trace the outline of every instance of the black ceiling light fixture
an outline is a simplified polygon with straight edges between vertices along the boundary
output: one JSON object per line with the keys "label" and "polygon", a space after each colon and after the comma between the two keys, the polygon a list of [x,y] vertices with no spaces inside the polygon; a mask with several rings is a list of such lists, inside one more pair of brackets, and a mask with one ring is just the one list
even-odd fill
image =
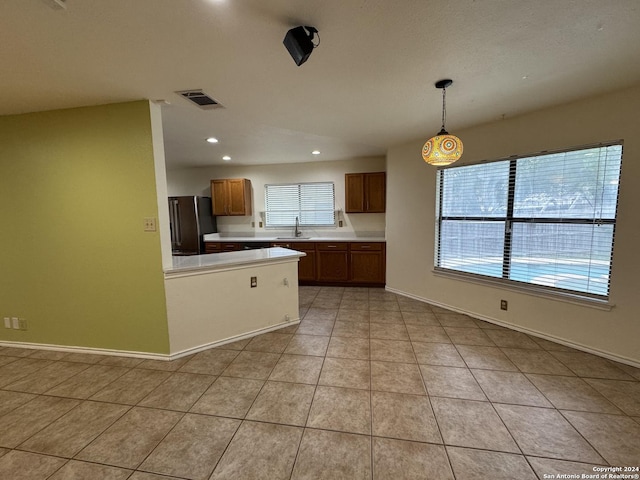
{"label": "black ceiling light fixture", "polygon": [[318,36],[318,44],[313,44],[314,35],[319,33],[315,27],[309,26],[299,26],[289,30],[284,39],[283,43],[296,64],[298,66],[302,65],[309,57],[313,49],[319,45],[319,34]]}

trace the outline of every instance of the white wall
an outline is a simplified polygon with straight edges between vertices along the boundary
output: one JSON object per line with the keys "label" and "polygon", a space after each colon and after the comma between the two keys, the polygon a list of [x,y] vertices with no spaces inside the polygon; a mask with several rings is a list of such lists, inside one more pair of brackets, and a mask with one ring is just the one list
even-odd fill
{"label": "white wall", "polygon": [[[218,228],[219,232],[263,234],[269,230],[259,227],[260,213],[265,210],[264,199],[264,184],[332,181],[335,185],[335,202],[336,210],[344,210],[345,195],[344,178],[345,173],[353,173],[386,171],[386,160],[383,156],[340,161],[291,164],[239,166],[230,165],[202,168],[171,170],[167,172],[168,192],[169,196],[186,195],[203,195],[210,196],[210,180],[216,178],[249,178],[252,184],[253,215],[244,217],[217,217]],[[357,234],[365,232],[385,232],[385,214],[343,214],[344,223],[342,228],[317,228],[312,232],[304,231],[315,236],[327,236],[334,232],[342,234]],[[255,221],[255,227],[250,226]]]}
{"label": "white wall", "polygon": [[[602,310],[437,276],[433,275],[435,222],[435,169],[423,162],[420,153],[424,138],[390,148],[387,158],[387,286],[398,291],[487,318],[495,319],[533,332],[537,332],[625,360],[640,363],[640,224],[637,210],[640,205],[640,87],[627,90],[460,131],[453,132],[463,140],[465,149],[460,164],[469,164],[484,160],[621,139],[624,143],[618,214],[611,280],[610,300],[615,306],[610,312]],[[499,309],[499,299],[509,300],[509,310],[505,312]]]}

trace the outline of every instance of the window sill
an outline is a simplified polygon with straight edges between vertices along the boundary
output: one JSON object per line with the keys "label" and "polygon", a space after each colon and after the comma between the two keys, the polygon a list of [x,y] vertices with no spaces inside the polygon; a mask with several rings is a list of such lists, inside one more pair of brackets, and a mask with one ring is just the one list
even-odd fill
{"label": "window sill", "polygon": [[552,291],[542,288],[538,288],[534,285],[522,285],[495,278],[483,277],[465,273],[433,268],[432,273],[437,276],[497,288],[512,291],[556,301],[564,302],[605,311],[610,311],[615,305],[606,300],[602,300],[564,292]]}

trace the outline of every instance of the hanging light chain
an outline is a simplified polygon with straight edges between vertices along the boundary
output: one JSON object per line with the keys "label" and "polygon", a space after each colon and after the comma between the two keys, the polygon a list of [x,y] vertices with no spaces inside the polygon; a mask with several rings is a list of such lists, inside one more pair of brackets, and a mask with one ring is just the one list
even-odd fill
{"label": "hanging light chain", "polygon": [[446,87],[443,87],[443,99],[442,118],[442,130],[445,130],[446,112]]}

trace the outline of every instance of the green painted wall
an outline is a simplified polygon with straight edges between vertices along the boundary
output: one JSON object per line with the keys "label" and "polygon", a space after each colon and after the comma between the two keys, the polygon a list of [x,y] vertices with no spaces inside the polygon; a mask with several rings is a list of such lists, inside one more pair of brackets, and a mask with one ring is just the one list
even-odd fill
{"label": "green painted wall", "polygon": [[0,322],[0,340],[160,353],[170,352],[159,233],[143,232],[143,217],[158,217],[149,105],[147,101],[0,117],[0,317],[24,317],[28,323],[28,331],[7,330]]}

